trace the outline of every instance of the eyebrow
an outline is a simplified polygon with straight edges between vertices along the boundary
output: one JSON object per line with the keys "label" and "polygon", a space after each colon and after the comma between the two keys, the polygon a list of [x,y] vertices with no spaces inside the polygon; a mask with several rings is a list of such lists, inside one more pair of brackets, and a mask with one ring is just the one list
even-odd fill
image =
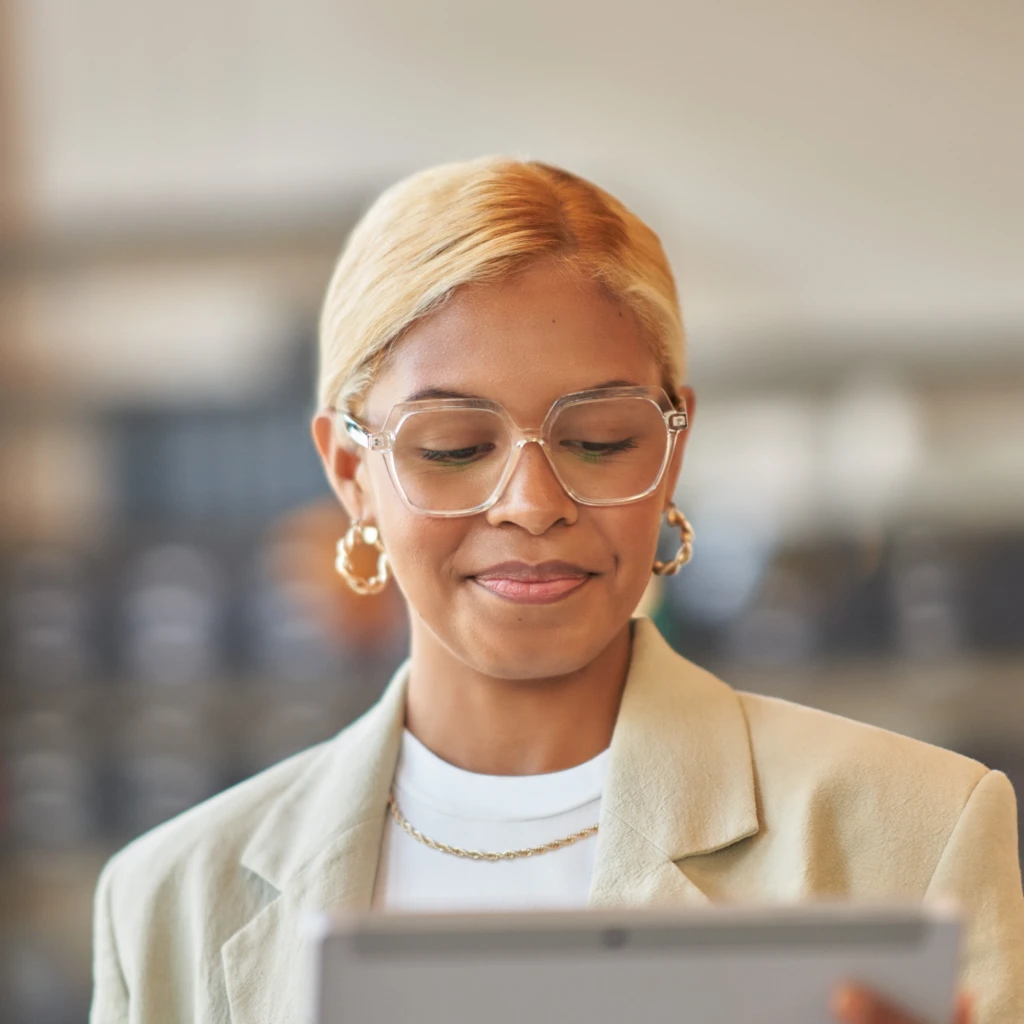
{"label": "eyebrow", "polygon": [[[406,397],[403,401],[409,402],[432,399],[461,399],[484,400],[484,397],[476,394],[451,389],[431,387],[419,390]],[[624,379],[611,379],[585,388],[581,388],[576,390],[592,390],[615,387],[631,387],[638,386],[636,382]]]}
{"label": "eyebrow", "polygon": [[419,390],[405,397],[402,402],[410,402],[431,399],[446,399],[450,398],[463,399],[480,399],[482,396],[456,390],[439,388],[433,387]]}

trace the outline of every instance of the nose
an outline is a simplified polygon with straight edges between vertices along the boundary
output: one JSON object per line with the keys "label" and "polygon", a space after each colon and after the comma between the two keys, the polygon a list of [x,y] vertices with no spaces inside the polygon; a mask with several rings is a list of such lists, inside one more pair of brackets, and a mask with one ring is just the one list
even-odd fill
{"label": "nose", "polygon": [[533,535],[539,536],[561,521],[570,526],[578,518],[578,507],[559,482],[539,443],[531,441],[523,444],[518,462],[497,501],[485,514],[490,525],[498,526],[508,522],[517,525]]}

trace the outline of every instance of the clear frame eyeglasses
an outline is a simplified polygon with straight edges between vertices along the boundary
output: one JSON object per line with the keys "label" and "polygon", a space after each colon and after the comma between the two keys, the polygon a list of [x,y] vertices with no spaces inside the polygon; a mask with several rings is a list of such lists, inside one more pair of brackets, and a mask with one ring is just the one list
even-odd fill
{"label": "clear frame eyeglasses", "polygon": [[499,500],[528,443],[538,443],[559,483],[574,502],[596,506],[625,504],[641,500],[658,488],[680,435],[689,426],[685,405],[678,409],[661,387],[622,386],[596,389],[567,394],[553,403],[539,429],[521,429],[500,403],[482,399],[451,398],[418,400],[394,405],[380,431],[372,431],[342,410],[331,410],[336,430],[341,429],[359,445],[384,457],[389,475],[404,503],[413,511],[440,517],[466,516],[488,510]]}

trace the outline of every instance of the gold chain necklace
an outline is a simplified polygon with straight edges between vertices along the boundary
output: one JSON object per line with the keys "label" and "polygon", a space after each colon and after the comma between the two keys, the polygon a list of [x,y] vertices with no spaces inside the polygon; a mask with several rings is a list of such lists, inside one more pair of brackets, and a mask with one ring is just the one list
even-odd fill
{"label": "gold chain necklace", "polygon": [[388,796],[388,807],[395,822],[409,835],[415,840],[436,851],[459,857],[475,860],[502,861],[534,856],[566,847],[597,833],[599,826],[595,824],[570,835],[539,846],[501,852],[485,852],[466,849],[439,842],[425,835],[410,824],[401,812],[392,788]]}

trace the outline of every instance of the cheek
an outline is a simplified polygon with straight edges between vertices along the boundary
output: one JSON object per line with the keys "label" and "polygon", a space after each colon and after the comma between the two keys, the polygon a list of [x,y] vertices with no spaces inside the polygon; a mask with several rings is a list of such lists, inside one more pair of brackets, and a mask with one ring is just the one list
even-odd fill
{"label": "cheek", "polygon": [[453,568],[463,535],[457,520],[444,521],[410,513],[406,510],[403,517],[397,521],[385,542],[394,571],[404,591],[408,594],[434,592],[443,587],[453,578]]}
{"label": "cheek", "polygon": [[415,600],[418,595],[435,595],[451,577],[453,561],[466,533],[466,519],[442,519],[411,512],[401,500],[385,472],[382,479],[374,478],[373,483],[377,521],[394,575],[403,593]]}
{"label": "cheek", "polygon": [[624,586],[633,589],[644,587],[651,572],[657,547],[660,521],[656,517],[646,501],[635,504],[605,510],[600,528],[611,553],[617,562],[617,573],[621,578]]}

